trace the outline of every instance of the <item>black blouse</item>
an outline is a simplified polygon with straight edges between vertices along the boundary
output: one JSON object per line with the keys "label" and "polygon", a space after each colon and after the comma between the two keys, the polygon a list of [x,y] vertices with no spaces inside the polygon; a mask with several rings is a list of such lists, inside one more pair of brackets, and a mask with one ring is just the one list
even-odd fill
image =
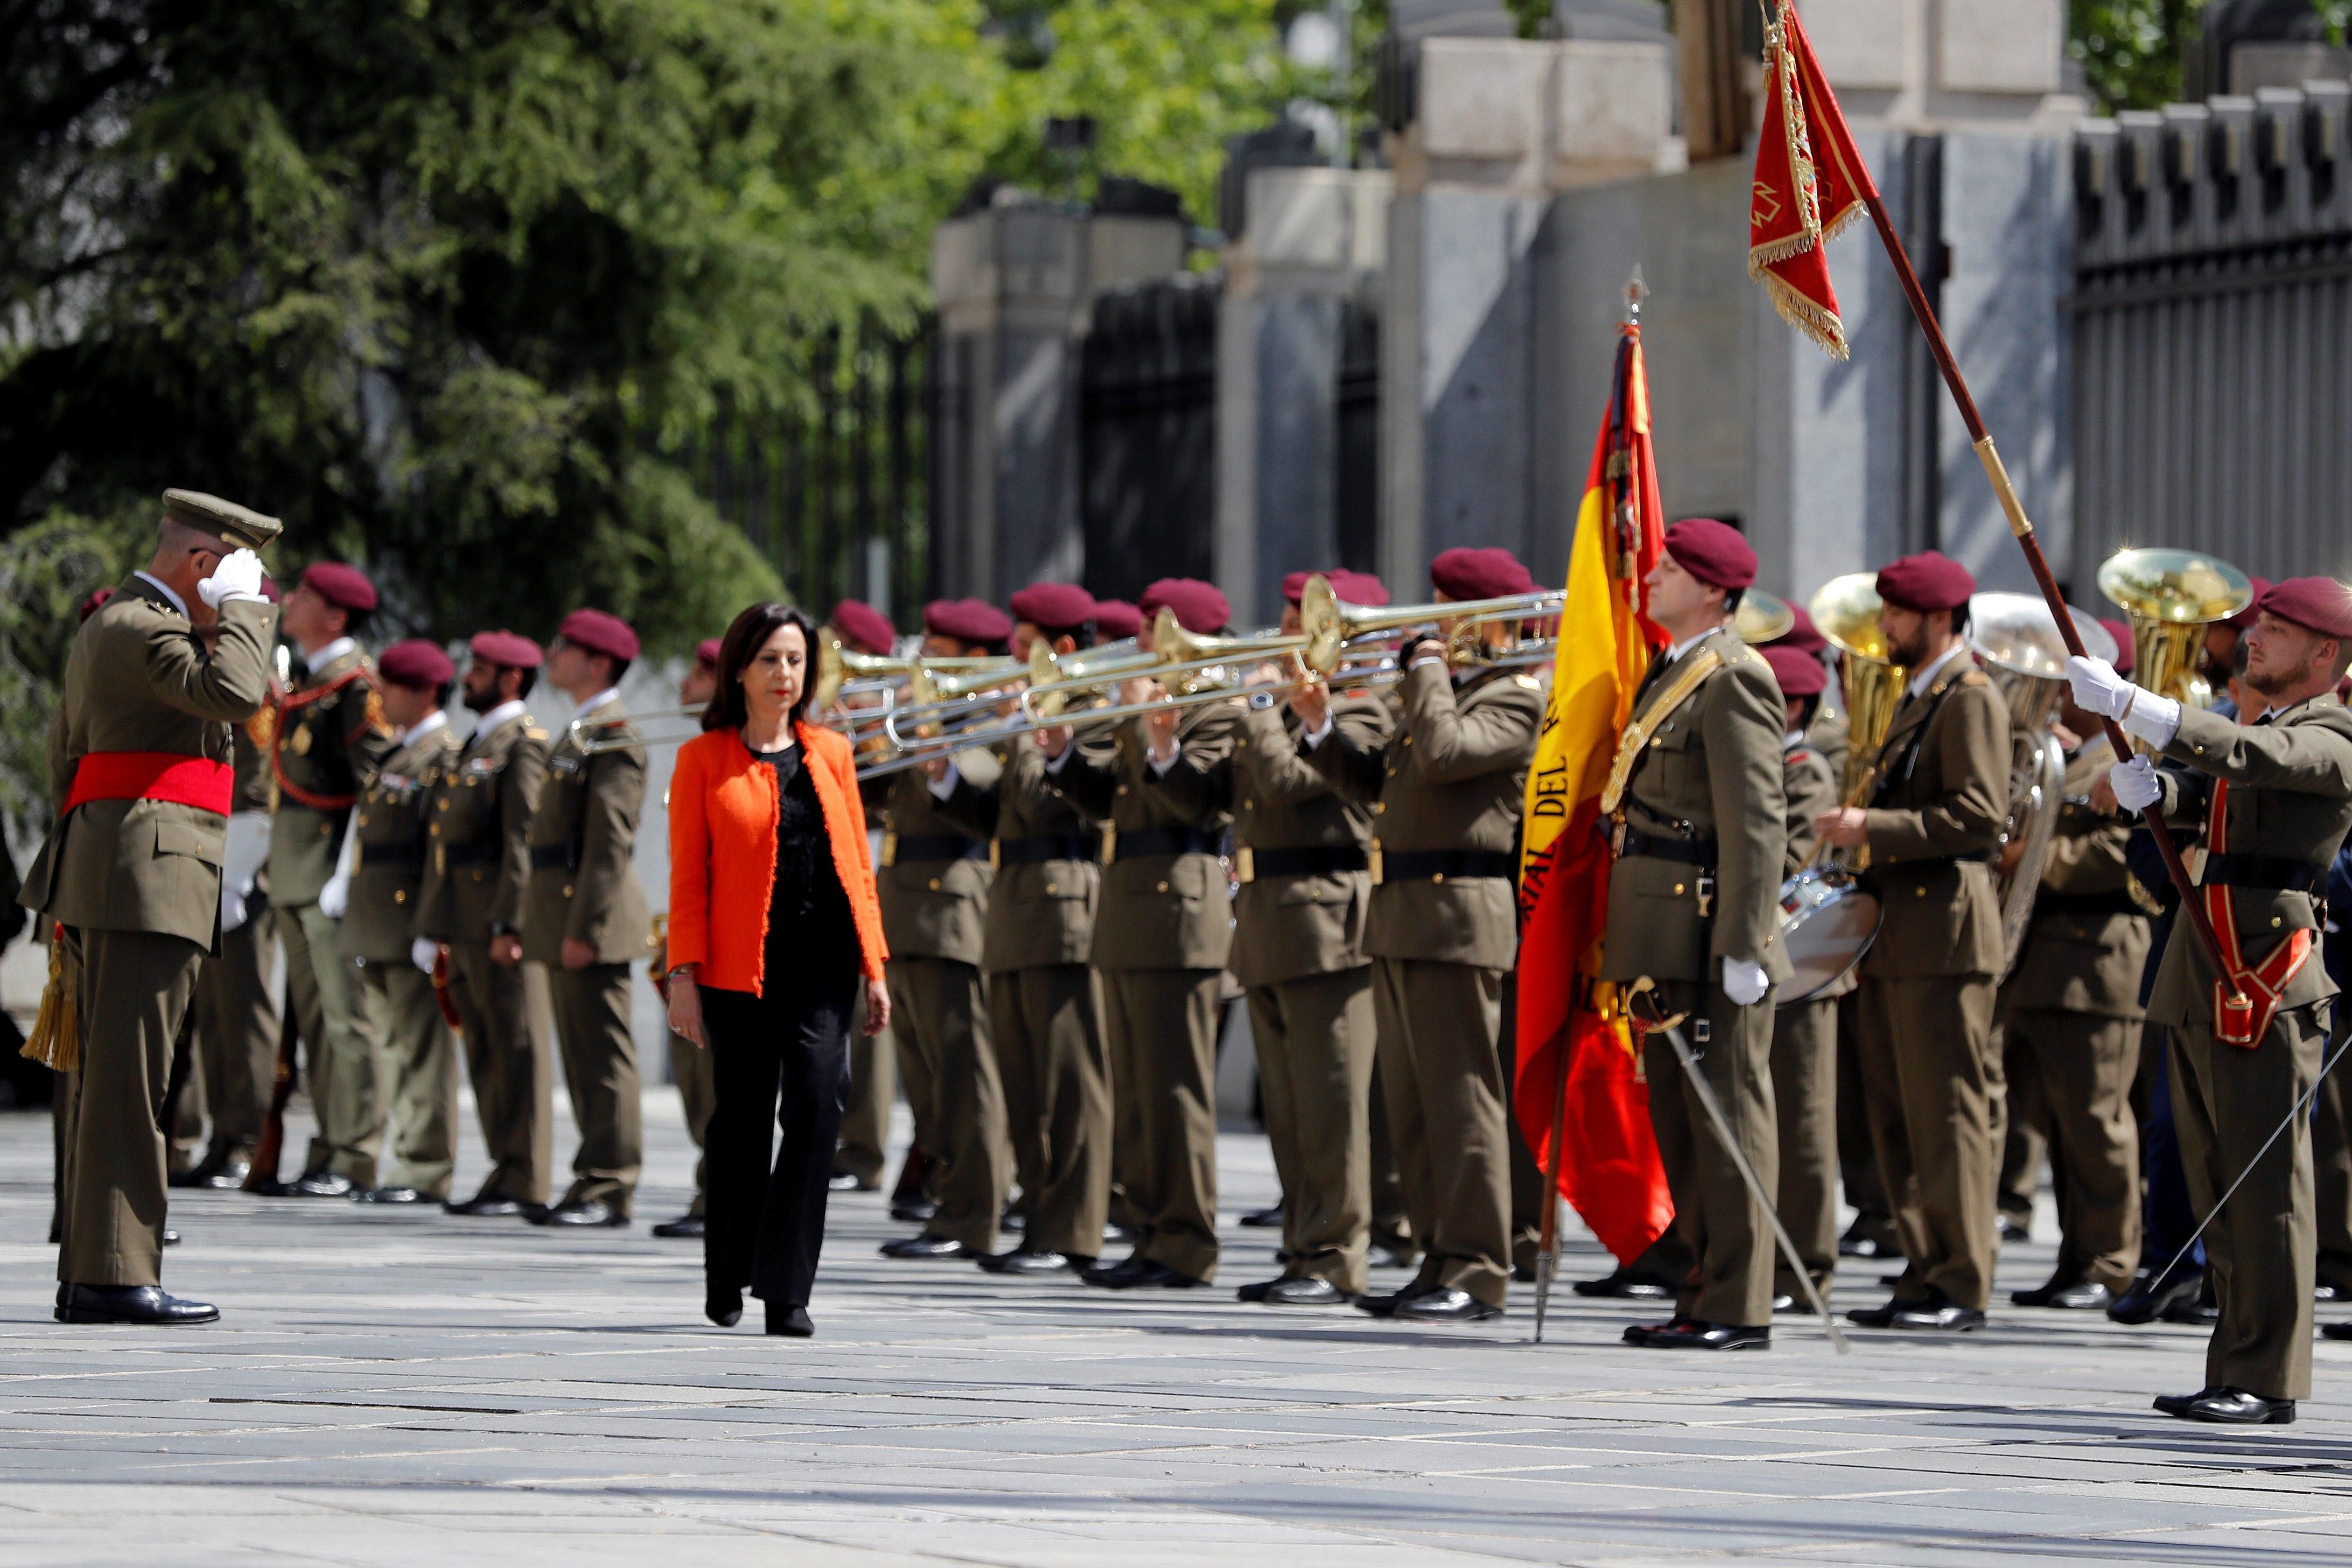
{"label": "black blouse", "polygon": [[777,856],[768,918],[765,949],[766,991],[792,982],[838,984],[856,975],[861,957],[854,918],[834,859],[821,805],[797,744],[777,752],[753,753],[774,771],[779,798]]}

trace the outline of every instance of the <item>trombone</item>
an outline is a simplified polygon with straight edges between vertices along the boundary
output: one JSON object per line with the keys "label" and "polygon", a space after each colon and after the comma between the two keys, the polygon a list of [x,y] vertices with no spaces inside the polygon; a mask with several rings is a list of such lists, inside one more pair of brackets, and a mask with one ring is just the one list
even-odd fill
{"label": "trombone", "polygon": [[698,721],[706,709],[703,705],[670,707],[626,715],[626,722],[688,720],[698,721],[694,729],[681,733],[634,738],[614,736],[583,741],[583,731],[600,726],[605,721],[592,716],[575,717],[567,724],[567,738],[583,755],[595,755],[646,747],[681,744],[702,732]]}
{"label": "trombone", "polygon": [[[1339,599],[1327,579],[1318,574],[1307,579],[1300,607],[1302,630],[1307,642],[1302,656],[1307,668],[1327,679],[1339,673],[1352,651],[1360,658],[1365,643],[1425,626],[1445,627],[1449,662],[1457,666],[1481,662],[1500,663],[1514,656],[1486,656],[1479,634],[1486,626],[1558,617],[1565,607],[1565,591],[1547,590],[1489,599],[1380,608],[1349,605]],[[1532,647],[1522,639],[1513,639],[1516,650]],[[1384,672],[1367,668],[1367,676]]]}

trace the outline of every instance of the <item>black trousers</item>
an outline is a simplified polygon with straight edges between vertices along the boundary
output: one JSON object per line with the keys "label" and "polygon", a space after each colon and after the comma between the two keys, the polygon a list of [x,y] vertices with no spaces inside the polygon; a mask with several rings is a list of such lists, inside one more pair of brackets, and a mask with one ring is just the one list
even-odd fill
{"label": "black trousers", "polygon": [[[711,1041],[715,1103],[707,1131],[706,1275],[713,1290],[743,1289],[770,1303],[803,1306],[809,1302],[823,1241],[831,1171],[844,1110],[848,1077],[848,1037],[857,983],[854,970],[831,982],[777,975],[772,963],[768,995],[705,987],[702,992],[707,1037]],[[771,1144],[771,1119],[782,1131],[780,1144]]]}

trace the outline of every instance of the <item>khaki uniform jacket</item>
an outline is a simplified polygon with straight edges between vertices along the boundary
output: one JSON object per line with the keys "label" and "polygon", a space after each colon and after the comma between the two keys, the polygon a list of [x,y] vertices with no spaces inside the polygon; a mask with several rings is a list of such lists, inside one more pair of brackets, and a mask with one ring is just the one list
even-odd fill
{"label": "khaki uniform jacket", "polygon": [[352,820],[359,855],[352,877],[347,910],[339,929],[338,949],[344,955],[378,963],[408,963],[414,940],[419,935],[420,894],[426,865],[428,798],[456,767],[462,744],[446,722],[432,732],[393,751],[362,793]]}
{"label": "khaki uniform jacket", "polygon": [[1832,802],[1832,807],[1843,803],[1843,783],[1850,748],[1849,722],[1841,707],[1833,709],[1825,700],[1806,734],[1806,742],[1826,761],[1833,783],[1840,792],[1839,799]]}
{"label": "khaki uniform jacket", "polygon": [[[991,895],[993,916],[986,921],[981,963],[991,973],[1087,962],[1092,948],[1102,869],[1096,856],[1014,864],[1007,859],[998,865]],[[992,783],[982,784],[959,752],[955,790],[940,809],[967,832],[1003,845],[1022,840],[1069,839],[1075,849],[1096,842],[1097,826],[1046,781],[1046,759],[1033,740],[1024,735],[990,749],[997,774]]]}
{"label": "khaki uniform jacket", "polygon": [[[1315,766],[1301,746],[1302,725],[1285,705],[1246,711],[1232,761],[1236,858],[1242,880],[1236,894],[1234,946],[1229,967],[1243,985],[1268,985],[1363,966],[1372,888],[1370,868],[1313,875],[1271,875],[1256,859],[1266,850],[1333,847],[1370,851],[1374,817],[1367,805],[1340,793]],[[1359,750],[1370,752],[1384,747],[1394,723],[1386,701],[1366,696],[1342,697],[1332,702],[1332,721]]]}
{"label": "khaki uniform jacket", "polygon": [[[1787,852],[1783,862],[1784,882],[1812,858],[1818,837],[1811,826],[1820,816],[1837,808],[1843,801],[1839,769],[1812,743],[1812,731],[1792,742],[1783,739],[1783,777],[1787,805]],[[1858,984],[1858,974],[1852,970],[1817,994],[1814,1000],[1837,998],[1853,991]]]}
{"label": "khaki uniform jacket", "polygon": [[[48,740],[47,766],[53,806],[64,805],[82,756],[92,752],[163,752],[228,762],[232,752],[231,725],[249,719],[265,701],[277,611],[268,604],[234,601],[221,606],[218,645],[209,654],[187,618],[152,584],[134,574],[78,630]],[[226,817],[184,803],[143,800],[90,801],[55,823],[26,878],[18,901],[61,923],[80,929],[169,933],[215,950]]]}
{"label": "khaki uniform jacket", "polygon": [[1712,650],[1722,661],[1675,712],[1659,723],[1634,765],[1622,805],[1626,828],[1665,840],[1712,846],[1713,884],[1710,909],[1701,913],[1702,866],[1650,855],[1626,854],[1617,858],[1611,876],[1607,939],[1601,978],[1620,983],[1641,978],[1717,984],[1723,958],[1758,964],[1777,983],[1792,971],[1776,939],[1779,892],[1787,856],[1786,705],[1769,667],[1726,626],[1707,635],[1671,664],[1656,659],[1636,695],[1633,712],[1642,715],[1686,661]]}
{"label": "khaki uniform jacket", "polygon": [[[1186,710],[1176,731],[1181,753],[1165,776],[1152,781],[1140,719],[1121,721],[1108,745],[1075,746],[1047,778],[1082,814],[1112,823],[1115,858],[1118,837],[1157,830],[1193,830],[1213,843],[1221,840],[1232,823],[1229,761],[1241,724],[1228,704],[1210,704]],[[1206,849],[1178,855],[1129,853],[1105,867],[1089,961],[1096,968],[1115,971],[1223,969],[1229,958],[1233,924],[1228,877],[1220,855]]]}
{"label": "khaki uniform jacket", "polygon": [[555,745],[528,833],[533,870],[526,889],[521,934],[526,959],[560,967],[562,941],[578,940],[594,946],[598,963],[625,963],[649,952],[650,918],[646,900],[634,871],[633,850],[646,789],[646,754],[639,744],[588,755],[583,742],[601,739],[642,739],[617,699],[597,711],[596,721]]}
{"label": "khaki uniform jacket", "polygon": [[[1372,809],[1376,843],[1381,852],[1477,851],[1516,856],[1528,767],[1545,705],[1541,686],[1532,677],[1496,668],[1475,673],[1456,686],[1443,667],[1425,665],[1408,671],[1402,684],[1399,722],[1386,744],[1366,747],[1338,727],[1312,752],[1313,764],[1349,799]],[[1517,962],[1516,878],[1433,879],[1390,876],[1385,868],[1372,897],[1364,951],[1375,957],[1445,962],[1504,970]]]}
{"label": "khaki uniform jacket", "polygon": [[[2287,861],[2325,875],[2352,826],[2352,715],[2330,693],[2246,727],[2213,712],[2187,709],[2173,741],[2164,749],[2165,810],[2179,826],[2201,831],[2212,780],[2229,781],[2228,852]],[[2188,919],[2175,921],[2147,1012],[2150,1019],[2169,1026],[2212,1023],[2212,972]],[[2242,963],[2257,966],[2290,931],[2317,927],[2315,900],[2304,892],[2238,887],[2231,892]],[[2301,1007],[2336,994],[2315,951],[2281,997],[2282,1010]]]}
{"label": "khaki uniform jacket", "polygon": [[[984,850],[985,836],[971,832],[932,791],[927,777],[917,768],[898,773],[883,802],[881,818],[885,830],[876,877],[885,941],[893,958],[943,958],[979,966],[983,957],[993,875],[988,858],[950,858],[922,848],[919,840],[943,840]],[[977,788],[993,788],[1000,771],[993,756],[977,750],[957,755],[957,774],[971,776]]]}
{"label": "khaki uniform jacket", "polygon": [[2008,707],[1965,650],[1948,662],[1926,694],[1902,700],[1880,754],[1882,773],[1866,818],[1871,872],[1883,903],[1883,926],[1859,970],[1864,977],[1890,979],[2000,973],[2005,956],[1993,854],[2000,843],[2006,820],[2011,744]]}
{"label": "khaki uniform jacket", "polygon": [[282,786],[287,783],[315,796],[354,799],[373,777],[394,745],[394,732],[383,718],[373,671],[356,647],[308,672],[293,689],[297,693],[322,686],[355,668],[362,674],[331,697],[278,714],[276,745],[277,796],[268,863],[272,900],[284,907],[314,902],[336,868],[352,805],[322,809],[303,804]]}
{"label": "khaki uniform jacket", "polygon": [[427,842],[416,933],[440,941],[486,945],[493,935],[520,933],[530,874],[530,834],[547,768],[548,736],[527,713],[511,716],[488,732],[478,731],[467,741],[451,770],[436,784],[425,809]]}
{"label": "khaki uniform jacket", "polygon": [[2051,855],[2018,963],[2001,989],[2002,1007],[2057,1010],[2113,1018],[2137,1019],[2143,1016],[2138,994],[2150,943],[2150,921],[2131,906],[2125,855],[2133,819],[2094,810],[2088,801],[2093,788],[2114,764],[2113,752],[2104,735],[2082,744],[2068,760]]}

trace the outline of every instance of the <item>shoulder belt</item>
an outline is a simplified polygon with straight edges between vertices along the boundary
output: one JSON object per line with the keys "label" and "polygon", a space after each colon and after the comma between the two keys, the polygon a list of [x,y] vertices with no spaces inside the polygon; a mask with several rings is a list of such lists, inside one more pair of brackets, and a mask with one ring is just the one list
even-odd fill
{"label": "shoulder belt", "polygon": [[[2213,1015],[2217,1037],[2238,1049],[2255,1049],[2266,1035],[2286,989],[2309,959],[2314,942],[2310,930],[2294,930],[2257,965],[2247,967],[2242,955],[2234,914],[2233,889],[2227,883],[2209,880],[2200,888],[2229,975],[2213,981]],[[2227,855],[2227,806],[2230,785],[2217,779],[2211,788],[2206,829],[2209,867],[2214,857]]]}
{"label": "shoulder belt", "polygon": [[1619,809],[1633,770],[1654,732],[1679,709],[1724,662],[1721,654],[1710,648],[1694,652],[1676,674],[1655,694],[1647,707],[1629,723],[1621,739],[1599,806],[1602,816],[1613,816]]}
{"label": "shoulder belt", "polygon": [[350,807],[357,799],[356,793],[339,795],[320,794],[297,785],[286,775],[282,764],[282,745],[286,727],[284,718],[300,709],[321,701],[366,679],[368,672],[364,659],[328,681],[301,690],[281,694],[275,705],[280,719],[271,728],[268,746],[272,774],[279,792],[312,810],[337,811]]}

